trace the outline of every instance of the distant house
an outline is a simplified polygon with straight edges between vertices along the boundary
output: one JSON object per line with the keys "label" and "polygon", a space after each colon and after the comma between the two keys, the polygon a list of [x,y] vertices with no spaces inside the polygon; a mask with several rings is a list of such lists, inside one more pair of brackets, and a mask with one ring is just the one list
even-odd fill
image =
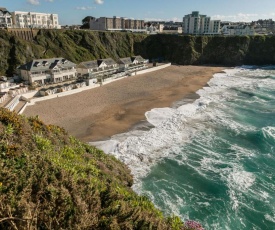
{"label": "distant house", "polygon": [[225,35],[239,36],[242,35],[255,35],[255,30],[253,26],[242,24],[238,24],[236,25],[224,25],[222,28],[222,34]]}
{"label": "distant house", "polygon": [[78,75],[83,77],[90,78],[95,78],[103,76],[107,76],[113,74],[117,72],[119,68],[118,67],[118,63],[116,63],[113,59],[109,58],[105,59],[102,59],[84,62],[81,62],[78,66],[77,64],[77,69]]}
{"label": "distant house", "polygon": [[0,7],[0,28],[8,28],[12,27],[13,23],[12,22],[12,14],[5,8]]}
{"label": "distant house", "polygon": [[56,83],[76,79],[77,76],[76,71],[76,64],[63,58],[53,58],[51,59],[36,59],[32,61],[18,67],[18,74],[23,80],[27,81],[30,85],[36,84],[43,85],[49,83]]}

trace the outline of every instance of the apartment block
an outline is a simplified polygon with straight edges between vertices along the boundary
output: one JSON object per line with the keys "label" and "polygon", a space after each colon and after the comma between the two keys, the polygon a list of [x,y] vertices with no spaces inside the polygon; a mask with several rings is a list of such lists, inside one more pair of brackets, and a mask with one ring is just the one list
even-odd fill
{"label": "apartment block", "polygon": [[12,27],[12,16],[11,14],[6,8],[0,7],[0,28],[8,28]]}
{"label": "apartment block", "polygon": [[111,31],[119,31],[128,30],[140,32],[145,31],[144,28],[144,20],[138,20],[119,17],[114,16],[113,18],[105,17],[96,18],[92,17],[90,20],[90,29],[92,30]]}
{"label": "apartment block", "polygon": [[58,18],[58,14],[42,13],[32,12],[14,11],[16,12],[12,12],[12,16],[13,24],[15,28],[41,28],[56,29],[60,29],[61,27],[59,24]]}
{"label": "apartment block", "polygon": [[220,34],[220,20],[211,20],[211,18],[206,15],[203,15],[199,14],[199,11],[193,11],[192,13],[184,16],[183,19],[183,30],[185,34],[204,35],[204,34],[207,35],[213,34],[211,35]]}

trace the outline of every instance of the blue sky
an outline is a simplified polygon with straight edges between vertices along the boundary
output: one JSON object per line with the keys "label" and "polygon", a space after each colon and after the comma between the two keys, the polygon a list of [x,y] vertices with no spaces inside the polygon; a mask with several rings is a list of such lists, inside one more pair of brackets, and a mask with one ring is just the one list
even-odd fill
{"label": "blue sky", "polygon": [[51,13],[55,13],[59,14],[59,21],[61,25],[81,24],[81,20],[86,16],[91,16],[98,17],[105,16],[110,17],[114,16],[148,20],[182,21],[182,17],[192,11],[200,11],[201,14],[205,14],[215,19],[234,21],[250,21],[260,19],[267,19],[271,18],[275,21],[275,0],[190,0],[120,0],[0,0],[0,7],[5,7],[10,11],[29,11]]}

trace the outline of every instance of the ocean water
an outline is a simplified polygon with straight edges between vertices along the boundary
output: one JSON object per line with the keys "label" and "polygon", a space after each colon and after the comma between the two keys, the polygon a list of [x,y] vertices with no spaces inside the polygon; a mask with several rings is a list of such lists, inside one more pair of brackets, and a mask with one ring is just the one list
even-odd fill
{"label": "ocean water", "polygon": [[244,66],[226,70],[224,73],[215,74],[206,87],[198,91],[199,98],[193,102],[183,100],[178,108],[156,108],[146,113],[147,123],[154,127],[146,130],[146,122],[138,128],[128,133],[114,136],[110,141],[97,143],[105,151],[113,154],[131,168],[135,182],[133,188],[136,192],[148,196],[166,215],[177,214],[184,220],[192,219],[200,222],[207,229],[238,229],[271,230],[275,229],[275,66]]}

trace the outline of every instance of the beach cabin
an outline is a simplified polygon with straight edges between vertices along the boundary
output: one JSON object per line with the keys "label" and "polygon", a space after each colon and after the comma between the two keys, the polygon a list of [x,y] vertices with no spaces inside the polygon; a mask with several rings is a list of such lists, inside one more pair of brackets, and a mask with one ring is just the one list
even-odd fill
{"label": "beach cabin", "polygon": [[98,71],[98,64],[97,60],[95,60],[91,61],[81,62],[81,63],[77,65],[77,69],[78,77],[91,78],[93,78],[96,74]]}
{"label": "beach cabin", "polygon": [[52,58],[50,59],[36,59],[32,61],[20,66],[17,68],[19,77],[23,80],[27,82],[31,85],[44,85],[50,83],[55,83],[73,80],[77,78],[76,69],[76,64],[64,58]]}
{"label": "beach cabin", "polygon": [[117,72],[119,68],[119,64],[114,61],[113,59],[109,58],[105,59],[99,59],[98,61],[99,71],[101,71],[105,74],[111,74]]}
{"label": "beach cabin", "polygon": [[129,57],[125,57],[127,58],[120,58],[118,62],[119,66],[119,69],[122,71],[127,71],[127,70],[129,67],[130,66],[133,64],[131,58]]}
{"label": "beach cabin", "polygon": [[119,68],[119,64],[114,61],[113,59],[109,58],[105,59],[101,59],[92,61],[82,62],[77,66],[78,77],[80,77],[88,79],[88,85],[95,84],[97,81],[97,79],[104,79],[110,77],[114,74],[118,72]]}

